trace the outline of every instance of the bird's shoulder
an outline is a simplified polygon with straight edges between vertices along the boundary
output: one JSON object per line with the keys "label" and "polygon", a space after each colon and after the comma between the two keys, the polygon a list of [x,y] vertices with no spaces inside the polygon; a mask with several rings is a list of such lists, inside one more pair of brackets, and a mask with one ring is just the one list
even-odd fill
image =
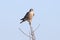
{"label": "bird's shoulder", "polygon": [[25,18],[28,16],[29,12],[28,11],[24,17]]}
{"label": "bird's shoulder", "polygon": [[25,16],[26,16],[30,13],[28,11]]}

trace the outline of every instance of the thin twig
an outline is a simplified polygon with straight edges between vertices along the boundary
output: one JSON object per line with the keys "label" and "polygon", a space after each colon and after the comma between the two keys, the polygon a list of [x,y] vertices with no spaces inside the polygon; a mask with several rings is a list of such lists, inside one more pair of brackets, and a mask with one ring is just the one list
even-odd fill
{"label": "thin twig", "polygon": [[34,29],[34,32],[39,28],[40,24]]}
{"label": "thin twig", "polygon": [[32,38],[31,37],[31,36],[26,34],[25,31],[24,33],[20,27],[19,29],[22,33],[28,37]]}

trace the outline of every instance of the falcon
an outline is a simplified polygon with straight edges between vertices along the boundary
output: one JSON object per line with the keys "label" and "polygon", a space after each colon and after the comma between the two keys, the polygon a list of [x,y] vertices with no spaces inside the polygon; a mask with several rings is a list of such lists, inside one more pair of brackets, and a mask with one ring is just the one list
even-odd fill
{"label": "falcon", "polygon": [[23,20],[19,23],[22,23],[26,21],[28,21],[31,26],[32,19],[34,15],[34,10],[31,8],[22,19],[19,20]]}

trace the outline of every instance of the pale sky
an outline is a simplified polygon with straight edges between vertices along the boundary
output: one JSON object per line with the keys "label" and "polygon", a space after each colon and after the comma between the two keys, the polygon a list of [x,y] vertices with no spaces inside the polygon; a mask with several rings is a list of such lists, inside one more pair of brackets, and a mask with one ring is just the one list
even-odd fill
{"label": "pale sky", "polygon": [[20,24],[20,20],[23,16],[24,18],[24,16],[29,9],[32,8],[34,9],[35,16],[33,17],[32,24],[33,28],[36,28],[40,23],[40,27],[36,30],[35,34],[36,38],[36,40],[60,40],[60,0],[0,0],[0,40],[29,40],[29,37],[25,36],[21,31],[20,32],[18,28],[20,27],[25,33],[29,34],[29,27],[28,22],[23,22],[25,23]]}

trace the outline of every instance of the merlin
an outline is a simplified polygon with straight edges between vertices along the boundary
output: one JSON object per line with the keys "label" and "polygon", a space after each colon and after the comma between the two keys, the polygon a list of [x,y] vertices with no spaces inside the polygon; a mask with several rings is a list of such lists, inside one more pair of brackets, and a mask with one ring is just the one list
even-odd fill
{"label": "merlin", "polygon": [[20,23],[27,21],[28,21],[31,26],[32,19],[34,15],[34,10],[31,8],[21,20],[22,20]]}

